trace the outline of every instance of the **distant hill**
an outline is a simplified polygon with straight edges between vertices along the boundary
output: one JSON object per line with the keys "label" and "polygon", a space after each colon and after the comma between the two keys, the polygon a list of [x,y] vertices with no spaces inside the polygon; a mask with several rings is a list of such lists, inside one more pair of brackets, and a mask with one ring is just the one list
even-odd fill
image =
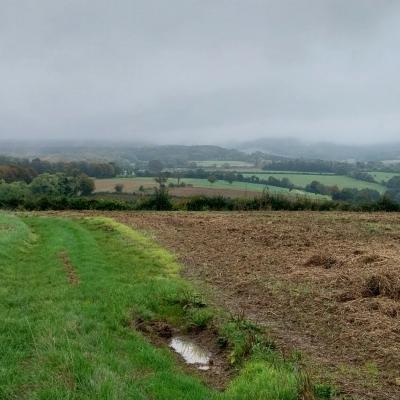
{"label": "distant hill", "polygon": [[307,142],[292,138],[264,138],[240,143],[235,146],[238,150],[249,152],[260,151],[288,158],[300,158],[345,161],[343,160],[370,161],[400,160],[400,142],[396,143],[389,143],[365,145],[350,145],[338,144],[327,142]]}
{"label": "distant hill", "polygon": [[318,159],[332,161],[373,161],[400,160],[400,142],[383,144],[367,145],[347,145],[324,142],[308,142],[290,138],[263,138],[229,145],[230,148],[212,145],[153,145],[140,143],[122,142],[83,142],[61,141],[25,142],[0,142],[0,155],[4,155],[31,159],[37,157],[53,161],[76,161],[80,160],[95,161],[122,161],[131,162],[155,160],[159,160],[166,164],[175,164],[186,163],[190,161],[212,161],[216,160],[225,161],[240,161],[253,162],[258,159],[279,160],[287,158],[298,159]]}
{"label": "distant hill", "polygon": [[251,157],[248,153],[233,149],[224,148],[219,146],[205,145],[188,146],[180,145],[137,145],[130,143],[111,143],[103,142],[97,143],[49,142],[34,142],[30,143],[12,142],[0,142],[0,154],[17,157],[33,158],[38,157],[54,161],[63,160],[70,161],[74,160],[107,161],[113,161],[124,160],[132,162],[139,161],[147,161],[157,159],[167,164],[172,163],[193,161],[222,160],[250,161]]}

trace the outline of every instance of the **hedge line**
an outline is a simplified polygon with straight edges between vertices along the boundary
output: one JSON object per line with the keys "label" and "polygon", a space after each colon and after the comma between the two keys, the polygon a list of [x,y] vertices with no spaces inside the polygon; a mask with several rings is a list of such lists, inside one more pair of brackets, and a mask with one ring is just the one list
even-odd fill
{"label": "hedge line", "polygon": [[400,211],[400,205],[387,198],[383,198],[376,202],[364,204],[354,204],[343,202],[313,200],[303,197],[294,198],[265,193],[261,196],[250,199],[237,198],[233,199],[220,196],[209,197],[205,196],[195,196],[187,198],[171,198],[167,196],[145,196],[132,200],[120,200],[79,197],[34,197],[23,199],[8,199],[0,202],[0,208],[16,210],[95,210],[106,211],[161,210],[206,211],[231,211],[280,210],[299,211],[303,210],[324,211],[359,211],[368,212],[379,211],[396,212]]}

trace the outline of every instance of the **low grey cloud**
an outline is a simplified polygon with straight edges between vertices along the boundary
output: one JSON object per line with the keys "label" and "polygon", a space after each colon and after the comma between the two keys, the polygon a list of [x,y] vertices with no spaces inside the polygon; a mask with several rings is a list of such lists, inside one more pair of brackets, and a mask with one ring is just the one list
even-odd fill
{"label": "low grey cloud", "polygon": [[390,141],[400,138],[400,77],[400,3],[396,0],[157,0],[59,0],[0,0],[0,138],[61,139],[115,139],[183,143],[220,143],[262,137],[291,137],[348,142]]}

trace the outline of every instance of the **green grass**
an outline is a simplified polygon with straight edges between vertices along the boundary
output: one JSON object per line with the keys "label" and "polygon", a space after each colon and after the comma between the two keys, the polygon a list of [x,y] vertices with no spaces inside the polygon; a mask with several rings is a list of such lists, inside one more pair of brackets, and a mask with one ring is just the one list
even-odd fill
{"label": "green grass", "polygon": [[[139,233],[111,220],[98,218],[82,219],[12,215],[0,212],[0,398],[5,400],[18,399],[69,399],[162,399],[267,399],[294,400],[298,398],[301,381],[297,369],[272,352],[247,324],[230,322],[224,325],[227,337],[232,346],[232,354],[238,357],[237,367],[243,366],[242,371],[223,394],[209,388],[196,377],[187,374],[168,348],[156,348],[130,325],[135,315],[148,319],[162,319],[179,326],[195,323],[199,318],[206,326],[209,321],[196,314],[195,309],[183,305],[182,293],[192,293],[188,298],[195,299],[194,288],[178,275],[179,266],[172,255]],[[79,284],[70,284],[60,253],[67,254],[79,280]],[[251,344],[246,361],[243,351],[247,342]],[[216,312],[206,306],[209,314]]]}
{"label": "green grass", "polygon": [[288,178],[291,182],[297,186],[304,187],[309,184],[313,181],[318,181],[323,184],[329,186],[337,185],[341,189],[346,188],[350,188],[363,189],[368,188],[376,190],[382,193],[386,191],[386,188],[382,185],[376,183],[372,183],[364,181],[341,175],[337,175],[325,174],[316,175],[296,173],[278,173],[275,172],[271,173],[266,173],[260,174],[246,173],[242,175],[250,176],[254,175],[259,177],[261,179],[266,179],[270,176],[280,179],[284,178]]}
{"label": "green grass", "polygon": [[[299,190],[294,190],[290,191],[289,189],[274,186],[243,182],[239,182],[235,181],[231,183],[221,180],[211,183],[207,179],[187,178],[181,178],[181,182],[185,182],[187,184],[191,184],[195,187],[211,188],[222,189],[233,189],[237,190],[262,192],[264,189],[268,189],[272,193],[290,195],[295,196],[302,195],[311,197],[316,198],[327,198],[327,196],[321,196]],[[171,178],[167,181],[177,184],[177,179]]]}
{"label": "green grass", "polygon": [[[297,171],[283,171],[285,170],[280,171],[276,170],[271,171],[259,170],[261,169],[257,170],[253,170],[255,171],[253,172],[257,172],[261,175],[262,174],[272,175],[277,174],[282,174],[301,175],[335,175],[334,173],[326,172],[317,172]],[[248,171],[249,173],[253,171]]]}
{"label": "green grass", "polygon": [[220,168],[218,167],[223,167],[228,164],[230,168],[239,167],[254,167],[254,164],[248,162],[231,160],[227,161],[215,160],[206,160],[204,161],[194,161],[192,162],[196,163],[197,167],[205,167],[203,168],[215,167]]}
{"label": "green grass", "polygon": [[400,174],[400,173],[382,172],[369,172],[369,174],[371,174],[377,182],[387,181],[391,179],[394,176],[399,176]]}

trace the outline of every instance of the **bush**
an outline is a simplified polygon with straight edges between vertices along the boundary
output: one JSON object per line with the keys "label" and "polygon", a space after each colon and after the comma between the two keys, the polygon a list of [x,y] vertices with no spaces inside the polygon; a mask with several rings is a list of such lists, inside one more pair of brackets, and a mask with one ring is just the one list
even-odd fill
{"label": "bush", "polygon": [[173,205],[171,201],[171,198],[168,191],[165,187],[155,188],[154,194],[138,203],[136,209],[143,210],[159,210],[159,211],[163,210],[167,211],[173,209]]}
{"label": "bush", "polygon": [[192,196],[186,204],[186,210],[189,211],[223,210],[233,210],[233,200],[225,198],[221,196],[210,197],[204,196]]}
{"label": "bush", "polygon": [[121,183],[117,183],[114,187],[116,193],[122,193],[124,188],[124,185]]}
{"label": "bush", "polygon": [[80,174],[78,177],[78,184],[80,192],[83,195],[90,195],[95,189],[95,183],[93,179],[89,177],[85,174]]}

